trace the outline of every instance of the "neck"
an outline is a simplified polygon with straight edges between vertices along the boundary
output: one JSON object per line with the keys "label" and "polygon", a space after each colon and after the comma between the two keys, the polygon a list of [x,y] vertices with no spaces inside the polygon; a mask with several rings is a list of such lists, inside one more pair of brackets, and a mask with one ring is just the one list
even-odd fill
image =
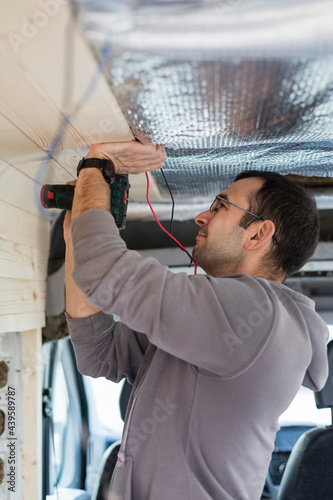
{"label": "neck", "polygon": [[244,274],[255,277],[265,279],[269,281],[275,281],[281,283],[284,281],[283,276],[275,274],[269,271],[267,267],[266,267],[261,264],[251,265],[248,262],[247,264],[243,262],[241,265],[223,265],[218,268],[216,268],[210,272],[208,270],[204,269],[207,274],[213,276],[213,277],[229,275],[230,274]]}

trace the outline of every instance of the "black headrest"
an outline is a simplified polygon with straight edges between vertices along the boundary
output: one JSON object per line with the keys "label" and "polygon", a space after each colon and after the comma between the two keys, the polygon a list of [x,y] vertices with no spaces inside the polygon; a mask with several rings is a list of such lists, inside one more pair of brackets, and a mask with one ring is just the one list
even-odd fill
{"label": "black headrest", "polygon": [[325,385],[321,391],[315,392],[315,399],[317,408],[321,409],[322,408],[329,408],[333,407],[333,340],[329,342],[327,347],[328,351],[328,355],[329,373],[328,378]]}

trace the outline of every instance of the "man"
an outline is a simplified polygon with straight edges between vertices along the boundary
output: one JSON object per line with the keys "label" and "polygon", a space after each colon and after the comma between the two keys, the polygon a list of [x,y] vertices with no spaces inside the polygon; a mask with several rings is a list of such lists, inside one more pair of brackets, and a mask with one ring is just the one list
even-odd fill
{"label": "man", "polygon": [[[232,185],[217,197],[210,208],[196,217],[199,229],[193,256],[207,274],[188,277],[185,273],[173,274],[151,257],[144,259],[136,252],[128,250],[121,239],[109,210],[110,188],[97,168],[84,168],[78,173],[70,232],[70,214],[65,220],[67,308],[68,320],[79,371],[95,378],[101,376],[117,382],[125,377],[134,385],[128,407],[120,451],[110,486],[109,500],[258,500],[261,495],[278,425],[278,418],[289,405],[302,384],[315,390],[322,388],[327,377],[326,343],[328,336],[327,327],[314,310],[313,301],[282,285],[284,278],[302,266],[314,250],[318,239],[318,217],[314,202],[301,188],[277,174],[251,173],[240,175]],[[117,173],[139,172],[160,167],[166,158],[163,148],[132,143],[93,145],[86,158],[111,158]],[[113,322],[113,312],[121,317],[121,322]]]}

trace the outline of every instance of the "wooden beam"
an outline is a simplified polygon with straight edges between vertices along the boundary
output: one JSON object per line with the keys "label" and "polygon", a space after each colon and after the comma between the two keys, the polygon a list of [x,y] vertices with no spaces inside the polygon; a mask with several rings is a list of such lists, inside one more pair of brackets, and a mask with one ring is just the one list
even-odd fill
{"label": "wooden beam", "polygon": [[22,500],[41,500],[41,478],[42,464],[41,451],[42,437],[41,433],[42,429],[42,374],[41,337],[42,339],[41,330],[39,328],[22,332],[21,341],[22,348],[21,352],[22,360],[22,465]]}
{"label": "wooden beam", "polygon": [[47,274],[48,254],[46,251],[43,252],[36,248],[35,248],[0,239],[0,278],[14,278],[24,280],[35,280],[44,281]]}
{"label": "wooden beam", "polygon": [[32,312],[21,314],[14,314],[0,315],[0,333],[13,332],[20,332],[26,329],[31,329],[45,326],[45,311],[38,311],[36,312]]}
{"label": "wooden beam", "polygon": [[37,311],[44,311],[46,290],[46,281],[21,280],[9,278],[0,278],[0,315],[17,314],[27,313]]}

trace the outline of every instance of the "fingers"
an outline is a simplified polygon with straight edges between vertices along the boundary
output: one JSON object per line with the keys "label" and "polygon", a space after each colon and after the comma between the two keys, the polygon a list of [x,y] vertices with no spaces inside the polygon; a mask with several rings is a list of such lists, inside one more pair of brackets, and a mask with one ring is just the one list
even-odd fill
{"label": "fingers", "polygon": [[166,155],[164,147],[161,145],[156,145],[151,143],[147,144],[143,144],[135,140],[131,141],[114,143],[106,143],[94,144],[90,146],[89,152],[86,157],[86,158],[94,156],[104,158],[121,155],[126,155],[151,156],[162,157],[166,159]]}
{"label": "fingers", "polygon": [[146,145],[147,149],[141,153],[147,155],[153,158],[159,159],[163,162],[167,160],[167,155],[163,146],[164,145],[154,145],[150,144],[152,145]]}
{"label": "fingers", "polygon": [[[129,160],[134,166],[137,161],[144,161],[146,166],[150,166],[154,164],[155,168],[162,168],[163,164],[167,159],[167,155],[165,150],[162,145],[153,145],[155,144],[143,145],[137,142],[133,144],[132,149],[133,153],[134,153],[132,158],[129,158]],[[156,166],[157,164],[160,166]]]}
{"label": "fingers", "polygon": [[159,153],[162,157],[163,159],[164,157],[163,161],[166,161],[167,157],[167,155],[165,149],[163,145],[157,145],[156,147],[156,151],[159,152]]}
{"label": "fingers", "polygon": [[167,159],[167,155],[163,146],[161,145],[157,145],[153,147],[155,148],[150,148],[150,150],[142,152],[142,159],[145,158],[147,162],[158,161],[159,161],[163,164]]}
{"label": "fingers", "polygon": [[116,173],[121,174],[138,174],[144,172],[162,168],[164,161],[166,161],[167,157],[164,147],[162,145],[148,144],[143,144],[134,140],[126,142],[93,144],[90,148],[86,158],[98,158],[111,159],[115,165]]}

